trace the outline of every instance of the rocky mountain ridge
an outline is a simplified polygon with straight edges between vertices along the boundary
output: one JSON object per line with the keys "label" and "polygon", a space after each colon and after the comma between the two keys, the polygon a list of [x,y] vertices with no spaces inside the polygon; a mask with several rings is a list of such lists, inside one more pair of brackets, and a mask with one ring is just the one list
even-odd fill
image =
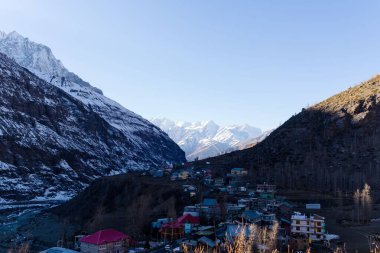
{"label": "rocky mountain ridge", "polygon": [[[0,123],[0,171],[2,179],[0,183],[1,200],[16,200],[69,198],[97,177],[122,173],[127,171],[156,168],[172,163],[180,163],[185,161],[184,152],[161,130],[143,118],[102,95],[101,91],[91,86],[64,68],[45,46],[37,44],[15,33],[7,34],[1,33],[0,38],[0,52],[7,52],[8,56],[0,53]],[[55,73],[43,73],[38,71],[49,71],[53,68]],[[51,61],[57,64],[50,68]],[[20,62],[26,66],[19,66]],[[40,57],[41,54],[49,57]]]}
{"label": "rocky mountain ridge", "polygon": [[[163,135],[162,131],[140,116],[128,110],[116,102],[102,95],[102,91],[86,82],[75,74],[67,70],[59,60],[55,58],[50,48],[44,45],[32,41],[22,36],[16,32],[0,35],[0,51],[16,61],[16,62],[47,82],[61,89],[70,95],[82,102],[113,126],[117,128],[125,134],[136,145],[142,146],[140,148],[147,148],[146,152],[151,152],[147,145],[144,147],[144,143],[139,136],[141,132],[150,132],[154,135]],[[167,141],[171,141],[169,137]]]}

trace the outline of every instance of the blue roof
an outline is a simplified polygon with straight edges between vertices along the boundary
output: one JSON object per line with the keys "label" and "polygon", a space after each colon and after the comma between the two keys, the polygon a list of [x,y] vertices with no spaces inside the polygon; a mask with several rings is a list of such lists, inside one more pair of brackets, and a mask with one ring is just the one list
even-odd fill
{"label": "blue roof", "polygon": [[262,215],[262,214],[256,211],[248,210],[243,212],[243,216],[244,218],[253,219],[257,219],[261,217]]}
{"label": "blue roof", "polygon": [[216,199],[212,198],[207,198],[203,200],[202,205],[205,206],[216,206],[217,204],[217,203]]}
{"label": "blue roof", "polygon": [[285,201],[283,201],[280,203],[288,207],[292,208],[294,206],[290,203]]}
{"label": "blue roof", "polygon": [[244,169],[242,168],[232,168],[231,171],[242,171]]}
{"label": "blue roof", "polygon": [[197,240],[200,242],[209,246],[210,247],[214,248],[216,246],[215,242],[207,237],[204,236],[199,239]]}

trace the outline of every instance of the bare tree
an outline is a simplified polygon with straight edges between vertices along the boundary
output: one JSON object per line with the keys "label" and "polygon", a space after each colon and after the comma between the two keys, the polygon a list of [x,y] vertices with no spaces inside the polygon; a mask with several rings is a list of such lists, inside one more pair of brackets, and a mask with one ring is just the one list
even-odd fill
{"label": "bare tree", "polygon": [[366,183],[363,188],[361,194],[361,199],[363,211],[363,221],[368,222],[370,221],[372,210],[372,198],[370,194],[371,188],[367,183]]}
{"label": "bare tree", "polygon": [[371,188],[366,182],[362,190],[357,189],[354,194],[354,205],[355,207],[353,216],[353,222],[357,217],[357,222],[358,224],[363,223],[368,223],[371,217],[372,207],[372,198],[370,193],[371,189]]}
{"label": "bare tree", "polygon": [[361,190],[357,189],[354,194],[354,202],[355,208],[353,220],[354,222],[356,216],[357,219],[357,222],[360,223],[360,195],[361,197],[360,191]]}
{"label": "bare tree", "polygon": [[20,246],[15,247],[10,249],[8,249],[7,253],[29,253],[30,251],[30,249],[29,242],[27,241],[25,242]]}

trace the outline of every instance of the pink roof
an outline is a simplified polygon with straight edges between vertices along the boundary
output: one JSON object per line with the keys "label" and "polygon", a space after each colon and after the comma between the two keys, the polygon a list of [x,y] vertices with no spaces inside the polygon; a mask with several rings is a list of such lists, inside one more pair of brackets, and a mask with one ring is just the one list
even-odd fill
{"label": "pink roof", "polygon": [[112,242],[114,242],[122,240],[129,238],[128,236],[123,233],[113,229],[104,229],[106,230],[101,230],[93,234],[84,237],[80,239],[80,242],[82,242],[90,244],[100,245]]}

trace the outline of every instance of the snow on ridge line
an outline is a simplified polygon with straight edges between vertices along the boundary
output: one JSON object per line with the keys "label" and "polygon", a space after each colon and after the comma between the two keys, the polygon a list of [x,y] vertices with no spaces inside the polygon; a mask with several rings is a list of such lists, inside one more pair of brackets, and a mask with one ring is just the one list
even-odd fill
{"label": "snow on ridge line", "polygon": [[92,86],[87,82],[83,81],[80,77],[66,69],[63,65],[62,62],[53,55],[51,50],[48,46],[29,40],[29,38],[25,37],[14,31],[9,33],[2,32],[0,31],[0,48],[2,52],[11,57],[22,66],[33,72],[47,73],[49,81],[53,76],[58,77],[65,77],[69,81],[74,81],[80,83],[85,86],[89,87],[96,92],[102,94],[101,90]]}
{"label": "snow on ridge line", "polygon": [[[99,89],[85,82],[64,67],[60,60],[56,59],[49,48],[42,44],[36,43],[22,36],[16,32],[12,32],[7,34],[3,32],[3,38],[0,37],[0,51],[15,59],[19,64],[28,69],[42,79],[54,85],[87,105],[97,108],[97,112],[108,122],[113,126],[121,130],[128,135],[140,129],[157,133],[163,134],[157,129],[152,129],[156,127],[147,120],[124,107],[115,101],[103,95],[102,92],[98,92]],[[25,61],[25,58],[32,58],[34,62],[42,62],[37,66],[46,66],[42,69],[38,68],[30,62]],[[67,75],[75,75],[77,80],[69,80]],[[48,50],[48,55],[40,55],[37,53]],[[33,48],[35,52],[29,52],[24,48]],[[120,113],[119,117],[113,117],[113,113]],[[14,46],[14,39],[21,42]],[[134,141],[136,145],[140,145],[140,140]],[[25,44],[29,46],[21,46]],[[53,65],[53,69],[49,68]],[[134,127],[129,126],[133,124]]]}
{"label": "snow on ridge line", "polygon": [[168,134],[185,152],[188,160],[193,160],[197,158],[201,159],[221,154],[239,149],[242,143],[252,139],[260,137],[263,133],[261,129],[253,127],[247,124],[223,126],[218,125],[212,120],[193,122],[194,123],[183,121],[174,121],[164,118],[155,118],[150,120]]}

